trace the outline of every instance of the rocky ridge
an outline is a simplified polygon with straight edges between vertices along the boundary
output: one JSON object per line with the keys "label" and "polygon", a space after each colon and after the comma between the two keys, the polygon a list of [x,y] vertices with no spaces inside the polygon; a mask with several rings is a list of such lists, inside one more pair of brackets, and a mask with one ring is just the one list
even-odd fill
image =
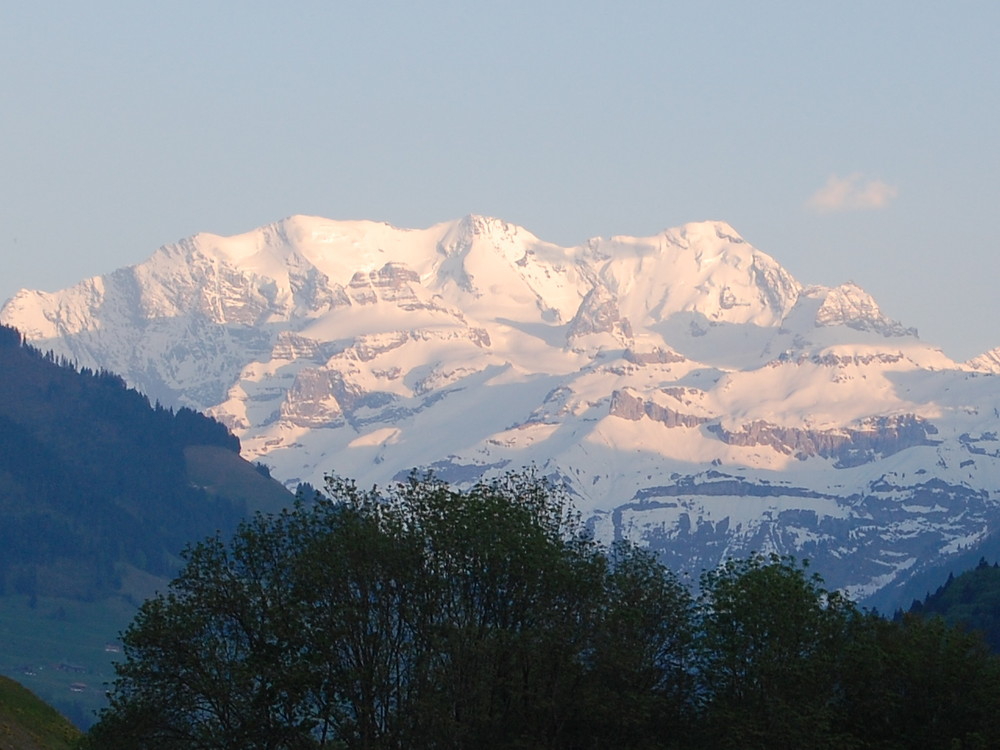
{"label": "rocky ridge", "polygon": [[810,555],[830,582],[859,596],[894,597],[915,574],[989,538],[997,524],[1000,388],[995,352],[960,365],[881,312],[874,300],[856,285],[805,286],[721,221],[690,224],[649,237],[595,238],[573,248],[558,247],[504,221],[475,215],[420,230],[298,216],[232,238],[202,234],[158,249],[148,261],[55,293],[22,291],[2,307],[0,321],[19,327],[35,344],[89,367],[109,368],[163,404],[201,408],[231,426],[249,458],[266,462],[290,486],[335,471],[364,483],[384,482],[416,468],[432,468],[446,480],[469,481],[499,468],[532,464],[567,486],[601,537],[629,536],[653,547],[690,571],[752,549]]}

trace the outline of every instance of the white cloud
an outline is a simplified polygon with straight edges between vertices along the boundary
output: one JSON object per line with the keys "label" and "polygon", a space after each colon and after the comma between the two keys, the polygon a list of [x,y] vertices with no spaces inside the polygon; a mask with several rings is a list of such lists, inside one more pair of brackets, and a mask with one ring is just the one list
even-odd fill
{"label": "white cloud", "polygon": [[820,213],[829,213],[849,211],[876,210],[886,207],[898,194],[897,188],[879,180],[866,179],[861,173],[855,173],[843,178],[833,174],[824,186],[809,198],[806,206]]}

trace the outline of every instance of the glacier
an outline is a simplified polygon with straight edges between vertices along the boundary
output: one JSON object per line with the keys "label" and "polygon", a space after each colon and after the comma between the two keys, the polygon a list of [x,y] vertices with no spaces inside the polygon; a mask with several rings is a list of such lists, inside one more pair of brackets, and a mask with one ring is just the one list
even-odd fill
{"label": "glacier", "polygon": [[195,407],[223,421],[241,440],[246,459],[263,462],[290,487],[335,473],[369,486],[428,469],[444,480],[466,483],[501,470],[530,466],[564,486],[600,539],[630,538],[657,551],[672,567],[694,575],[728,557],[770,551],[808,557],[829,584],[880,607],[901,603],[929,573],[991,544],[1000,518],[1000,348],[961,364],[881,312],[875,300],[857,285],[806,286],[722,221],[696,222],[646,237],[594,238],[576,247],[560,247],[500,219],[472,215],[424,229],[400,229],[384,223],[294,216],[235,237],[201,234],[161,247],[146,261],[53,293],[22,290],[0,308],[0,322],[19,328],[35,346],[89,367],[110,369],[163,405]]}

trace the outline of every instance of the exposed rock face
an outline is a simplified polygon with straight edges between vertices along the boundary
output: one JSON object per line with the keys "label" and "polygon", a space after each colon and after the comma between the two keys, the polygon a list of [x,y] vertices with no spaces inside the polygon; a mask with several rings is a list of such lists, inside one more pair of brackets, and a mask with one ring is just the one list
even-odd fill
{"label": "exposed rock face", "polygon": [[840,367],[846,365],[869,365],[874,363],[891,365],[898,363],[904,359],[903,354],[892,354],[880,352],[876,353],[856,354],[846,356],[829,353],[818,355],[813,355],[808,358],[810,362],[827,367]]}
{"label": "exposed rock face", "polygon": [[616,297],[602,285],[597,285],[587,293],[576,314],[569,325],[567,333],[567,342],[570,346],[575,339],[591,334],[607,333],[623,341],[631,340],[632,336],[631,323],[620,315]]}
{"label": "exposed rock face", "polygon": [[634,421],[647,417],[668,427],[696,427],[709,421],[709,419],[679,412],[651,401],[646,401],[627,390],[615,390],[612,395],[609,411],[610,416],[615,416]]}
{"label": "exposed rock face", "polygon": [[847,427],[830,430],[807,430],[794,427],[782,427],[763,421],[755,421],[732,432],[715,423],[707,428],[727,444],[739,446],[766,446],[802,460],[815,456],[837,459],[837,468],[853,466],[883,458],[915,446],[934,446],[940,442],[929,439],[928,435],[937,434],[937,428],[912,414],[892,417],[874,417],[864,420],[855,427]]}
{"label": "exposed rock face", "polygon": [[985,372],[996,374],[1000,374],[1000,348],[996,348],[970,360],[967,364],[971,368]]}
{"label": "exposed rock face", "polygon": [[401,263],[391,261],[379,269],[366,274],[359,272],[352,277],[350,288],[353,298],[360,304],[371,304],[378,301],[390,302],[396,304],[405,310],[412,310],[423,306],[418,299],[411,284],[420,282],[419,275]]}
{"label": "exposed rock face", "polygon": [[329,278],[314,267],[305,268],[294,265],[289,271],[289,279],[291,298],[292,314],[300,316],[321,311],[328,311],[334,308],[351,305],[351,301],[346,291],[342,285],[331,282]]}
{"label": "exposed rock face", "polygon": [[308,360],[316,362],[325,360],[324,353],[325,347],[318,341],[286,331],[282,331],[277,334],[276,341],[271,353],[271,357],[276,360]]}
{"label": "exposed rock face", "polygon": [[411,340],[411,334],[403,331],[359,336],[348,349],[359,362],[369,362],[386,353],[401,347]]}
{"label": "exposed rock face", "polygon": [[344,410],[337,398],[337,394],[346,395],[343,381],[339,374],[312,368],[300,371],[281,406],[280,418],[295,426],[310,428],[316,427],[321,428],[341,426],[344,424]]}
{"label": "exposed rock face", "polygon": [[660,347],[655,347],[652,351],[640,352],[630,348],[625,351],[624,358],[629,362],[636,364],[665,364],[676,363],[685,361],[685,357],[674,352]]}
{"label": "exposed rock face", "polygon": [[842,325],[862,331],[872,331],[887,336],[912,336],[917,334],[914,328],[903,328],[900,324],[885,317],[872,297],[851,282],[829,290],[816,316],[816,325],[820,327]]}
{"label": "exposed rock face", "polygon": [[246,457],[265,462],[289,487],[306,480],[319,487],[331,470],[366,484],[383,483],[415,469],[434,469],[445,481],[473,481],[498,469],[530,465],[566,487],[600,539],[631,538],[651,546],[675,566],[692,572],[753,550],[807,555],[829,583],[862,597],[889,590],[981,543],[1000,526],[1000,358],[994,351],[960,366],[881,313],[874,300],[852,283],[836,287],[805,286],[721,221],[690,224],[648,237],[594,238],[576,247],[559,247],[498,219],[472,216],[421,230],[402,230],[383,224],[296,217],[235,237],[201,235],[158,249],[148,261],[52,294],[22,291],[0,309],[0,321],[19,327],[36,346],[87,367],[110,369],[163,405],[205,409],[239,433]]}

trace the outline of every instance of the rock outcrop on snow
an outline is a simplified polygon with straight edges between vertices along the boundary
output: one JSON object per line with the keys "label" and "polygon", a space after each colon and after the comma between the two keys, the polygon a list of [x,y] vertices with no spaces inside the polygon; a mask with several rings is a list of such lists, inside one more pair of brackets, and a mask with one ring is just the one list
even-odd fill
{"label": "rock outcrop on snow", "polygon": [[387,481],[414,468],[432,468],[445,479],[469,481],[500,468],[531,464],[567,486],[601,538],[629,536],[694,572],[729,555],[768,550],[811,556],[829,582],[859,596],[888,595],[923,570],[983,542],[997,528],[1000,479],[1000,360],[994,351],[960,365],[881,312],[873,298],[851,282],[833,287],[805,286],[721,221],[693,223],[649,237],[594,238],[576,247],[559,247],[499,219],[474,216],[420,230],[297,216],[232,238],[203,234],[158,249],[149,260],[55,293],[22,291],[3,306],[0,321],[20,328],[34,344],[87,367],[110,369],[162,404],[203,409],[237,432],[248,458],[265,462],[289,486],[334,472],[368,483]]}

